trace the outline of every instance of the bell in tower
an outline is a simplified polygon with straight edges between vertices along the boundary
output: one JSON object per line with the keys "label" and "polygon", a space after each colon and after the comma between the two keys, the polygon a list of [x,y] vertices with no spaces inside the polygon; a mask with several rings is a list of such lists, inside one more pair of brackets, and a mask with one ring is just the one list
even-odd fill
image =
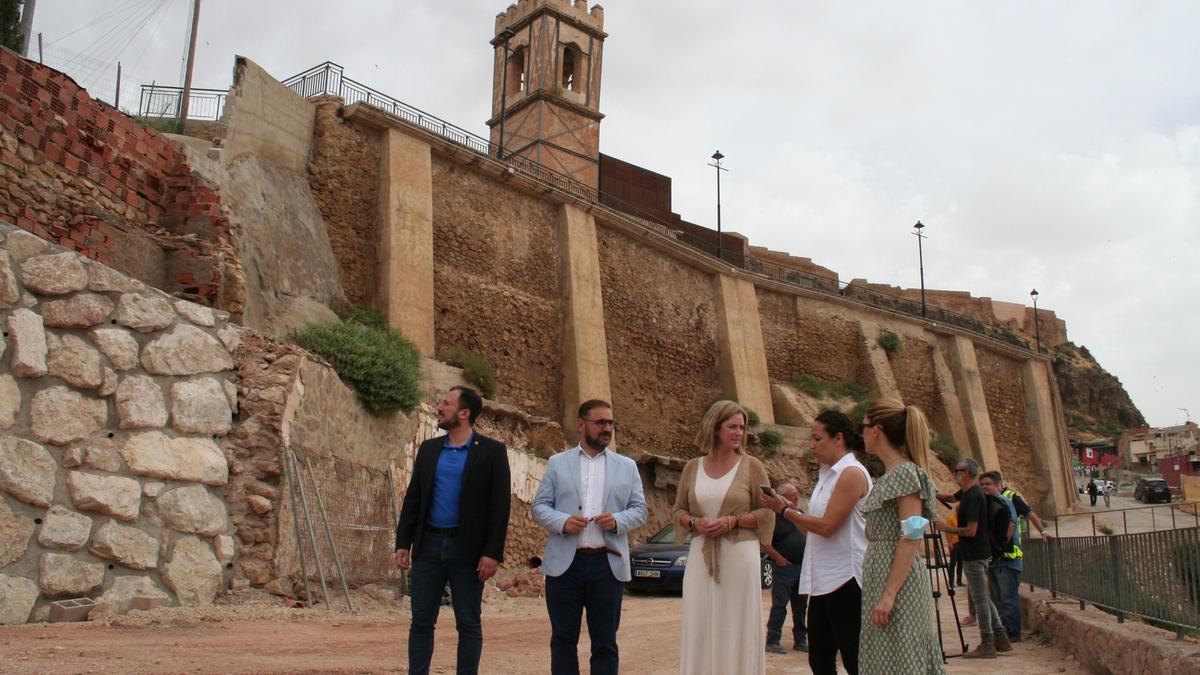
{"label": "bell in tower", "polygon": [[488,122],[492,143],[501,158],[525,158],[595,188],[599,185],[599,126],[603,116],[599,111],[599,101],[603,42],[607,35],[603,30],[603,8],[596,4],[589,12],[585,0],[521,0],[496,17],[494,45],[495,59],[491,118]]}

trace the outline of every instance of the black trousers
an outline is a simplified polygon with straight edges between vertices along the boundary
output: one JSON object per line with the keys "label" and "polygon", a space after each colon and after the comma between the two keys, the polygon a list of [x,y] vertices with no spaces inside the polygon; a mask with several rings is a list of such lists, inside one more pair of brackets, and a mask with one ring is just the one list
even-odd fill
{"label": "black trousers", "polygon": [[808,612],[809,665],[814,675],[837,675],[837,654],[841,652],[843,668],[851,675],[858,675],[859,640],[861,623],[861,590],[856,580],[852,578],[832,593],[809,597]]}
{"label": "black trousers", "polygon": [[545,578],[546,603],[552,629],[551,646],[551,672],[555,675],[579,675],[577,650],[582,618],[585,611],[591,645],[590,672],[596,675],[616,674],[620,665],[616,636],[619,625],[624,586],[611,572],[607,552],[587,553],[578,551],[568,569],[561,576]]}

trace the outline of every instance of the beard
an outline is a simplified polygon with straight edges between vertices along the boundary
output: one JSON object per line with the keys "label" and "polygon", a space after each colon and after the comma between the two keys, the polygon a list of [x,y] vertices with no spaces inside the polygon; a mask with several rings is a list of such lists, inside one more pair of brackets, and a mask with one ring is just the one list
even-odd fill
{"label": "beard", "polygon": [[584,436],[584,444],[588,447],[598,452],[606,449],[608,444],[611,440],[611,432],[603,432],[595,437],[589,435],[585,433]]}
{"label": "beard", "polygon": [[462,423],[456,416],[446,420],[439,419],[437,425],[440,430],[450,431],[456,429]]}

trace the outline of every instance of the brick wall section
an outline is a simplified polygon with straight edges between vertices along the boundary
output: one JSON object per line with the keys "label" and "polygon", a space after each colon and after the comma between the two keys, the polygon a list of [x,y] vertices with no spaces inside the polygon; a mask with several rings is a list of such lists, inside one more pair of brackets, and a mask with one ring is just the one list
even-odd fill
{"label": "brick wall section", "polygon": [[638,244],[599,222],[597,230],[612,394],[615,414],[622,424],[617,443],[657,454],[687,457],[695,455],[693,442],[698,424],[708,404],[721,396],[718,360],[716,313],[710,275],[682,264],[675,259]]}
{"label": "brick wall section", "polygon": [[560,279],[557,205],[524,194],[473,171],[433,157],[433,211],[435,319],[435,342],[437,350],[464,348],[488,358],[498,380],[497,399],[516,404],[531,413],[558,420],[562,409],[562,334],[564,325]]}
{"label": "brick wall section", "polygon": [[32,233],[168,291],[239,313],[241,308],[223,301],[229,255],[228,226],[217,194],[190,170],[183,151],[169,139],[90,96],[67,76],[0,48],[0,217]]}
{"label": "brick wall section", "polygon": [[862,342],[857,321],[848,321],[833,314],[836,310],[821,302],[800,299],[787,351],[767,349],[768,367],[774,379],[776,371],[789,382],[794,375],[801,373],[836,382],[859,382],[868,385],[869,379],[863,379],[864,358],[860,346]]}
{"label": "brick wall section", "polygon": [[[985,398],[995,438],[997,453],[1006,481],[1020,491],[1035,510],[1039,508],[1042,499],[1049,487],[1048,478],[1040,475],[1037,468],[1025,411],[1026,404],[1019,362],[981,347],[976,344],[976,356],[983,384]],[[991,470],[997,467],[984,467]]]}
{"label": "brick wall section", "polygon": [[349,304],[370,306],[375,302],[379,215],[378,195],[380,142],[378,132],[344,120],[340,115],[342,99],[334,97],[316,98],[316,112],[312,156],[308,169],[310,187],[321,212],[335,257],[340,267],[341,281]]}
{"label": "brick wall section", "polygon": [[902,349],[900,353],[889,357],[894,377],[904,403],[918,406],[931,420],[941,410],[931,355],[931,345],[926,341],[905,335],[902,339]]}

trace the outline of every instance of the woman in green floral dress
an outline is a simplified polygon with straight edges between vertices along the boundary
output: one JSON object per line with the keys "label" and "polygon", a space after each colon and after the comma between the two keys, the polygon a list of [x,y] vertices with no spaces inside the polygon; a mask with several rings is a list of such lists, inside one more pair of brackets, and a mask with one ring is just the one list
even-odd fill
{"label": "woman in green floral dress", "polygon": [[860,647],[860,672],[864,674],[944,674],[942,654],[937,637],[931,586],[927,571],[918,552],[922,545],[923,532],[910,531],[908,539],[900,522],[912,516],[922,516],[930,521],[935,520],[935,490],[922,466],[929,448],[929,431],[925,416],[916,406],[906,406],[896,400],[884,399],[871,405],[863,422],[863,436],[867,451],[881,459],[887,471],[878,481],[863,506],[868,544],[864,558]]}

